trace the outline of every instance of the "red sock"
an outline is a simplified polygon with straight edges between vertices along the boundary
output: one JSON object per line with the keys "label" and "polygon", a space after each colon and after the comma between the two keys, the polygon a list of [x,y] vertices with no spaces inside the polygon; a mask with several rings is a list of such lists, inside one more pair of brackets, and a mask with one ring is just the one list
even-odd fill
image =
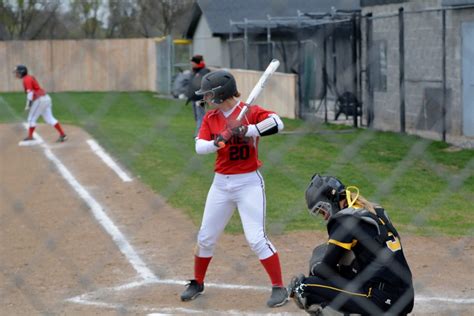
{"label": "red sock", "polygon": [[65,135],[64,131],[63,131],[61,126],[59,122],[54,125],[54,126],[60,134],[60,136],[64,136]]}
{"label": "red sock", "polygon": [[213,257],[201,257],[195,256],[194,269],[195,280],[200,284],[203,284],[204,282],[205,275],[209,264],[212,258]]}
{"label": "red sock", "polygon": [[33,132],[34,134],[35,127],[29,127],[28,133],[28,137],[31,138],[33,137]]}
{"label": "red sock", "polygon": [[272,284],[272,286],[276,286],[283,287],[282,275],[279,257],[277,252],[271,256],[265,259],[260,260],[271,280]]}

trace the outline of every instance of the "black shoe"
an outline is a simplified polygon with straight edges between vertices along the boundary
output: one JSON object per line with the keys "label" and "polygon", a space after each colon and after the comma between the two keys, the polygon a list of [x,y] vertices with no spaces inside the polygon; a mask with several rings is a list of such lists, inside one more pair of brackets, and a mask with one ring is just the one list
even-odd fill
{"label": "black shoe", "polygon": [[27,137],[22,140],[25,141],[31,141],[36,140],[32,137],[28,137],[30,136]]}
{"label": "black shoe", "polygon": [[272,292],[270,297],[268,301],[267,302],[267,306],[270,307],[276,307],[283,306],[288,300],[288,292],[286,288],[282,287],[281,287],[276,286],[272,287]]}
{"label": "black shoe", "polygon": [[301,309],[305,309],[306,305],[306,299],[302,297],[300,285],[303,283],[305,276],[302,274],[293,277],[290,282],[289,287],[288,286],[289,297],[293,299],[296,305]]}
{"label": "black shoe", "polygon": [[185,291],[181,294],[181,300],[184,301],[189,301],[194,299],[198,296],[204,293],[204,284],[200,284],[195,280],[190,280]]}
{"label": "black shoe", "polygon": [[64,142],[68,139],[67,136],[68,135],[62,135],[55,141],[59,143],[60,142]]}

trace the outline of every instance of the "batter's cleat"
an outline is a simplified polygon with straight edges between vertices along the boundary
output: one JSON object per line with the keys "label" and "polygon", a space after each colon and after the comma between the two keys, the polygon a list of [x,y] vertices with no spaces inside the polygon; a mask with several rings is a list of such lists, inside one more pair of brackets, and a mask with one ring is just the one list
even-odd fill
{"label": "batter's cleat", "polygon": [[185,291],[181,294],[181,300],[184,301],[189,301],[194,299],[198,296],[204,293],[204,284],[200,284],[195,280],[190,280]]}
{"label": "batter's cleat", "polygon": [[267,302],[267,306],[272,308],[282,306],[287,303],[288,299],[288,292],[286,288],[284,287],[273,286],[271,295],[268,301]]}
{"label": "batter's cleat", "polygon": [[55,141],[59,143],[61,142],[65,142],[68,138],[67,135],[62,135]]}
{"label": "batter's cleat", "polygon": [[32,141],[36,140],[32,137],[29,137],[29,136],[25,138],[22,140],[27,142],[28,141]]}

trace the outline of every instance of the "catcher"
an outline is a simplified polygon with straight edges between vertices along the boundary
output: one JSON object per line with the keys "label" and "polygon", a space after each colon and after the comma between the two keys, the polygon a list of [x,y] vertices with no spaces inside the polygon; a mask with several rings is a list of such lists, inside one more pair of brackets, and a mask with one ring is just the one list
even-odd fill
{"label": "catcher", "polygon": [[292,278],[289,288],[290,296],[301,309],[305,309],[309,314],[318,315],[326,305],[344,314],[383,315],[405,315],[412,311],[414,303],[414,292],[411,272],[404,255],[399,235],[383,208],[368,201],[360,195],[357,188],[352,186],[346,188],[336,177],[314,174],[305,193],[307,205],[311,215],[321,215],[327,223],[328,243],[315,248],[311,257],[308,278],[302,274]]}

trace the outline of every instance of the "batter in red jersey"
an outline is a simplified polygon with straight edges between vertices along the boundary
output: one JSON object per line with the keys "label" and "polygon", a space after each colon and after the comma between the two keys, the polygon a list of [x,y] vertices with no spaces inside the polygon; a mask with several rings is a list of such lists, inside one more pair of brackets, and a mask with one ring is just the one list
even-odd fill
{"label": "batter in red jersey", "polygon": [[27,99],[25,109],[25,111],[29,111],[28,116],[28,135],[23,141],[34,141],[33,134],[36,127],[36,122],[41,115],[45,121],[45,122],[55,127],[59,134],[58,142],[63,142],[67,140],[67,137],[58,121],[54,117],[52,113],[52,103],[51,99],[40,86],[34,76],[28,75],[27,67],[23,65],[19,65],[15,68],[14,72],[17,78],[22,79],[24,90],[27,95]]}
{"label": "batter in red jersey", "polygon": [[278,115],[257,105],[249,106],[249,110],[240,123],[236,120],[244,104],[238,100],[239,94],[234,77],[227,71],[219,70],[210,73],[203,77],[200,90],[195,93],[204,96],[204,101],[214,108],[205,114],[196,142],[196,153],[201,154],[217,153],[214,179],[207,197],[201,226],[197,238],[197,243],[194,261],[194,279],[189,282],[186,289],[181,295],[181,300],[186,301],[192,300],[204,292],[204,279],[209,264],[213,256],[216,243],[236,208],[238,209],[247,241],[268,274],[272,284],[272,292],[267,304],[270,308],[284,305],[288,299],[288,293],[283,284],[279,257],[277,251],[266,235],[265,228],[266,202],[264,180],[258,169],[262,164],[258,158],[258,145],[260,137],[276,134],[284,128],[283,123]]}

